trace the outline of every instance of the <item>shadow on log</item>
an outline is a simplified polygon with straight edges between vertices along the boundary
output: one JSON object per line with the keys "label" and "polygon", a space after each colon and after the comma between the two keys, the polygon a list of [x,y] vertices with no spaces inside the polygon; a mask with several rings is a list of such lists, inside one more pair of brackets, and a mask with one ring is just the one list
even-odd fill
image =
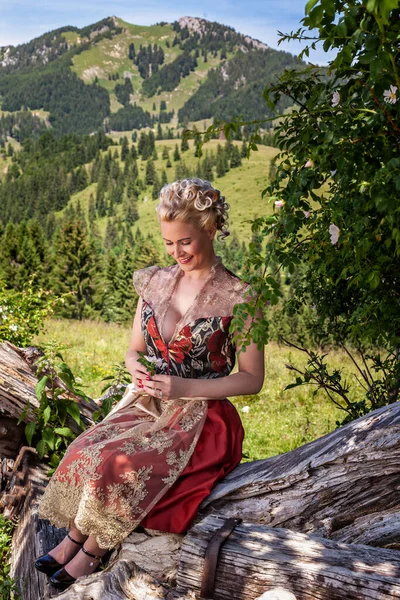
{"label": "shadow on log", "polygon": [[[253,523],[240,523],[225,542],[220,554],[213,598],[217,600],[230,600],[234,599],[255,600],[266,591],[278,586],[287,592],[291,592],[297,600],[318,600],[328,598],[332,600],[359,600],[363,598],[383,600],[400,598],[400,553],[361,545],[348,545],[283,529],[257,525]],[[215,531],[223,525],[224,519],[210,514],[190,530],[184,539],[181,548],[177,582],[177,592],[183,594],[192,591],[199,593],[205,552],[208,544]]]}

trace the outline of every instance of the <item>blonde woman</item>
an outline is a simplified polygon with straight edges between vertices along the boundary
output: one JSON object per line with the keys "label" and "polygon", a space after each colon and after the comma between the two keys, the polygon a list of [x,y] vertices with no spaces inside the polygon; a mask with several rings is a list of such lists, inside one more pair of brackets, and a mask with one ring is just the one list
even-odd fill
{"label": "blonde woman", "polygon": [[[263,353],[253,343],[238,355],[238,372],[230,374],[235,364],[236,348],[231,324],[234,305],[243,302],[249,286],[224,267],[214,251],[213,242],[216,235],[227,237],[227,202],[209,182],[198,179],[187,179],[163,186],[157,210],[161,234],[167,251],[175,259],[175,265],[163,268],[153,266],[134,272],[133,281],[139,298],[125,363],[132,376],[131,395],[123,398],[102,422],[91,427],[72,442],[47,487],[39,507],[39,515],[60,527],[70,527],[70,532],[59,545],[36,561],[36,567],[51,576],[52,585],[65,589],[79,577],[91,573],[98,567],[101,557],[139,526],[172,533],[184,533],[195,519],[200,504],[216,483],[237,466],[242,458],[243,429],[238,413],[227,397],[254,394],[261,389],[264,377]],[[153,377],[139,361],[139,352],[144,352],[157,367]]]}

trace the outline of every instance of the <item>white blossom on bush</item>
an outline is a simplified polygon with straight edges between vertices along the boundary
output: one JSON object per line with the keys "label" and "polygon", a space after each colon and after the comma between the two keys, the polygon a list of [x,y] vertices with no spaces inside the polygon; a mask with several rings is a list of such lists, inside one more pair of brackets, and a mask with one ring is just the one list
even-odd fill
{"label": "white blossom on bush", "polygon": [[332,107],[335,107],[339,105],[340,103],[340,93],[337,91],[335,91],[332,96],[332,102],[331,100]]}
{"label": "white blossom on bush", "polygon": [[284,205],[284,201],[282,200],[278,200],[274,202],[275,207],[278,208],[282,208]]}
{"label": "white blossom on bush", "polygon": [[397,98],[396,93],[398,88],[395,86],[391,85],[389,89],[384,91],[383,95],[384,97],[384,101],[389,104],[394,104],[397,102]]}
{"label": "white blossom on bush", "polygon": [[340,230],[336,225],[332,223],[329,227],[330,238],[331,244],[335,245],[338,241]]}
{"label": "white blossom on bush", "polygon": [[310,211],[303,211],[305,217],[307,220],[310,216]]}

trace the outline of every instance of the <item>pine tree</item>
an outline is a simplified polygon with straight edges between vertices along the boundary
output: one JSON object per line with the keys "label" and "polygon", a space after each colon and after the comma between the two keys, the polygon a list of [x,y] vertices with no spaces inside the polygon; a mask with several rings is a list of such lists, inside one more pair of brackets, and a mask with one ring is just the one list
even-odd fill
{"label": "pine tree", "polygon": [[95,247],[89,237],[85,223],[76,219],[75,220],[67,219],[61,225],[56,233],[53,247],[54,257],[52,279],[52,288],[56,294],[71,292],[65,298],[65,302],[59,309],[60,316],[82,320],[86,316],[90,314],[90,308],[93,303],[93,298],[95,291],[96,259]]}
{"label": "pine tree", "polygon": [[159,254],[156,248],[153,237],[149,236],[145,239],[141,232],[139,228],[138,228],[135,235],[135,239],[133,257],[133,269],[135,270],[156,264],[159,262]]}
{"label": "pine tree", "polygon": [[161,176],[161,180],[160,184],[161,188],[167,184],[168,184],[168,180],[167,175],[165,169],[163,169],[162,172]]}
{"label": "pine tree", "polygon": [[0,254],[0,275],[5,284],[6,288],[10,289],[14,287],[16,281],[16,277],[18,266],[17,258],[18,254],[17,227],[14,223],[10,221],[7,224],[1,239]]}
{"label": "pine tree", "polygon": [[167,160],[169,157],[169,150],[167,146],[163,146],[162,157],[163,160]]}
{"label": "pine tree", "polygon": [[103,291],[101,295],[101,315],[106,322],[118,322],[121,316],[120,303],[120,292],[121,282],[119,281],[118,262],[114,252],[110,251],[107,255],[105,260],[104,279],[104,284]]}
{"label": "pine tree", "polygon": [[181,146],[181,152],[185,152],[185,151],[189,150],[189,146],[188,141],[185,137],[182,137]]}
{"label": "pine tree", "polygon": [[108,250],[112,249],[118,245],[118,233],[116,224],[115,219],[108,218],[106,228],[104,240],[104,247]]}
{"label": "pine tree", "polygon": [[124,161],[126,160],[129,154],[129,149],[128,140],[126,136],[125,135],[122,139],[121,144],[121,160]]}
{"label": "pine tree", "polygon": [[146,164],[146,168],[145,181],[146,185],[153,185],[155,181],[156,177],[156,175],[154,163],[152,160],[148,160]]}
{"label": "pine tree", "polygon": [[216,169],[217,177],[222,177],[225,175],[226,169],[225,163],[224,156],[222,153],[218,153],[220,154],[217,154],[217,158]]}
{"label": "pine tree", "polygon": [[179,151],[178,146],[176,143],[173,157],[174,161],[179,161],[181,157]]}
{"label": "pine tree", "polygon": [[239,148],[235,145],[234,144],[231,151],[230,166],[231,168],[235,168],[240,167],[242,163]]}
{"label": "pine tree", "polygon": [[121,255],[118,260],[118,267],[117,271],[119,284],[118,287],[117,301],[118,311],[116,321],[121,322],[132,321],[135,313],[137,298],[132,282],[133,271],[137,268],[134,265],[134,251],[132,248],[131,244],[126,244]]}
{"label": "pine tree", "polygon": [[210,159],[207,155],[203,161],[203,176],[205,180],[212,181],[214,176],[211,161]]}
{"label": "pine tree", "polygon": [[139,215],[137,206],[137,202],[132,200],[128,200],[124,203],[123,208],[123,216],[125,221],[127,225],[131,226],[139,219]]}
{"label": "pine tree", "polygon": [[158,178],[156,175],[155,180],[152,189],[152,199],[154,200],[158,199],[159,194],[161,186]]}

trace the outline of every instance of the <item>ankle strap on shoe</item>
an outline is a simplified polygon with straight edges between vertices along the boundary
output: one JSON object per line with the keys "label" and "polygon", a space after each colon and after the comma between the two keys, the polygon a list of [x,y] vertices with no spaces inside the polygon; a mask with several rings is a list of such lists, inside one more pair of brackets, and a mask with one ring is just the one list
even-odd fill
{"label": "ankle strap on shoe", "polygon": [[85,549],[83,545],[81,549],[85,554],[86,554],[90,556],[95,559],[100,560],[101,560],[102,556],[97,556],[90,552]]}
{"label": "ankle strap on shoe", "polygon": [[67,536],[71,541],[78,545],[83,546],[83,543],[85,542],[79,542],[72,538],[68,532]]}

